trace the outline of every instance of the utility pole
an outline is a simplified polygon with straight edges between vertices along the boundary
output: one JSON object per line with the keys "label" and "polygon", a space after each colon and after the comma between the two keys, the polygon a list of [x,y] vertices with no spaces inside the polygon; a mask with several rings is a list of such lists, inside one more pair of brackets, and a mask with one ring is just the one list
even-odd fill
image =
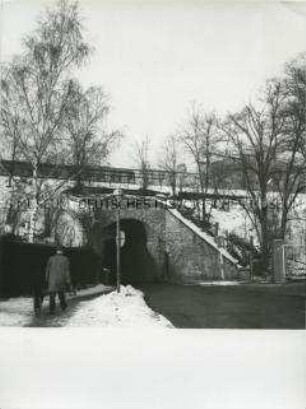
{"label": "utility pole", "polygon": [[117,202],[117,207],[116,228],[116,283],[117,293],[120,293],[121,279],[121,239],[120,218],[120,203],[123,195],[121,189],[116,189],[113,194],[115,198],[116,196]]}
{"label": "utility pole", "polygon": [[120,208],[117,209],[117,214],[116,233],[116,263],[117,269],[116,274],[117,292],[120,293],[121,277],[121,262],[120,255],[121,257],[120,250],[121,243],[120,230]]}

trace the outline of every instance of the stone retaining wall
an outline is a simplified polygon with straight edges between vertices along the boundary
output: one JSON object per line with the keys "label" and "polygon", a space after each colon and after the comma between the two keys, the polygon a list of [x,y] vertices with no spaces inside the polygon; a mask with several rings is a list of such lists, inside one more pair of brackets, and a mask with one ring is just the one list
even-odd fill
{"label": "stone retaining wall", "polygon": [[238,276],[237,264],[222,254],[217,247],[204,239],[180,219],[175,216],[171,211],[166,211],[166,229],[165,233],[166,249],[169,256],[169,278],[174,281],[189,282],[217,280],[235,280]]}

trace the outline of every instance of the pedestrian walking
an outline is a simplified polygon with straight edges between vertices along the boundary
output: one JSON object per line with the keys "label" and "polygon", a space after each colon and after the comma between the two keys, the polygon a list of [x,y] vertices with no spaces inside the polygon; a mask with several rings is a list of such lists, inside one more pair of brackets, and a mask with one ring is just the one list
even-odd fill
{"label": "pedestrian walking", "polygon": [[56,254],[50,257],[47,263],[46,274],[46,278],[48,286],[48,290],[50,295],[50,306],[49,304],[50,313],[54,313],[56,305],[56,295],[58,295],[60,303],[61,309],[64,310],[67,308],[67,305],[65,297],[65,292],[68,286],[72,285],[71,284],[69,261],[67,257],[63,255],[63,252],[61,248],[57,248]]}
{"label": "pedestrian walking", "polygon": [[43,261],[42,261],[41,257],[32,255],[34,256],[31,259],[31,264],[29,272],[29,276],[31,289],[33,298],[34,313],[36,317],[41,317],[42,311],[42,306],[44,295],[46,294],[47,286],[44,271]]}
{"label": "pedestrian walking", "polygon": [[41,317],[42,311],[42,305],[45,293],[46,293],[46,283],[44,275],[43,269],[41,266],[33,270],[33,283],[32,287],[33,295],[33,299],[34,313],[36,317]]}

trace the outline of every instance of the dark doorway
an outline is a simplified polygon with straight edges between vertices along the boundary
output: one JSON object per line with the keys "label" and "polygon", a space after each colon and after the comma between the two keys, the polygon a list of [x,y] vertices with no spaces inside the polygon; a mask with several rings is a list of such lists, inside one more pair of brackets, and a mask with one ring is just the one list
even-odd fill
{"label": "dark doorway", "polygon": [[[120,228],[125,237],[124,243],[121,248],[121,278],[122,284],[133,284],[147,282],[153,282],[157,280],[158,274],[157,268],[155,263],[147,248],[147,237],[145,228],[142,222],[134,219],[124,219],[120,221]],[[111,271],[112,281],[115,282],[116,272],[116,242],[115,238],[116,234],[116,223],[111,223],[104,232],[105,241],[104,252],[104,263]]]}

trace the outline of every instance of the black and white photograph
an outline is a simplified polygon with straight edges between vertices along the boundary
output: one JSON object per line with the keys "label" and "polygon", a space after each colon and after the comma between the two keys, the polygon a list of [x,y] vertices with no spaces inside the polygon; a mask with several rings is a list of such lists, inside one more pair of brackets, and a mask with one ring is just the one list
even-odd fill
{"label": "black and white photograph", "polygon": [[[74,409],[78,408],[137,409],[231,409],[304,409],[306,401],[305,378],[305,342],[306,241],[306,3],[269,1],[73,0],[0,0],[0,342],[4,365],[0,372],[0,409]],[[148,369],[138,372],[140,395],[129,385],[134,368]],[[243,373],[248,362],[257,376],[246,375],[244,390]],[[93,385],[85,387],[85,371],[92,373]],[[205,360],[208,369],[204,381],[200,370]],[[9,374],[17,364],[15,383]],[[118,381],[122,389],[117,390],[115,368],[119,370]],[[93,375],[106,366],[109,370],[99,376]],[[260,377],[262,364],[272,361]],[[153,389],[144,387],[147,375]],[[222,376],[216,375],[222,360]],[[9,351],[15,345],[16,355]]]}

